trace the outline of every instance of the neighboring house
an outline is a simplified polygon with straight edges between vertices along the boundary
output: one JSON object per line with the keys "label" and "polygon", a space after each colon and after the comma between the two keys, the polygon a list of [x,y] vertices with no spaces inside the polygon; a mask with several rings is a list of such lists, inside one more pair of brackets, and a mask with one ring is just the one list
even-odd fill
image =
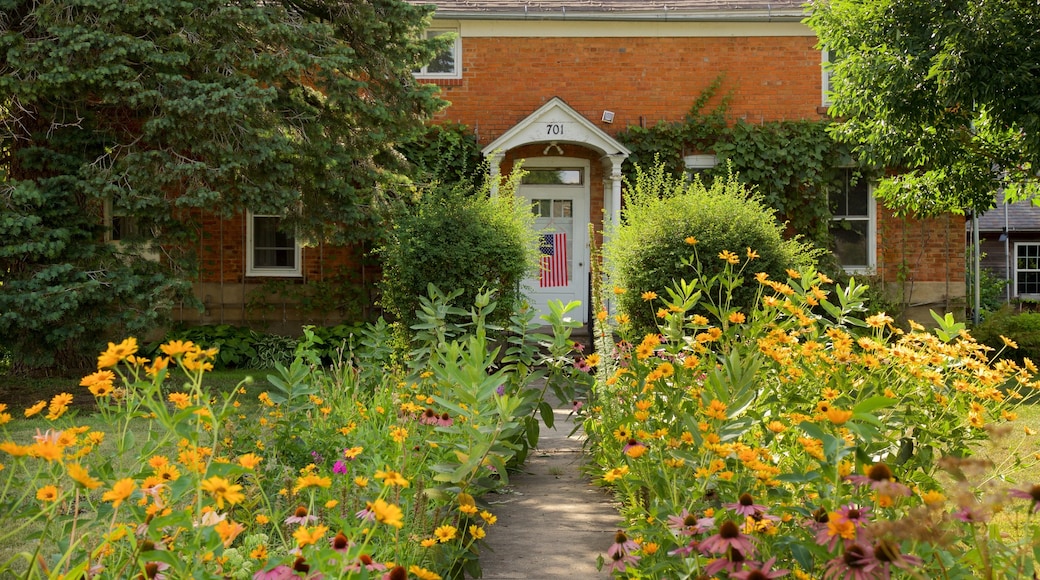
{"label": "neighboring house", "polygon": [[[1017,300],[1040,301],[1040,208],[1030,200],[1005,204],[1002,195],[998,194],[995,208],[979,216],[978,223],[982,256],[981,267],[998,278],[1010,281],[1004,296],[1006,300]],[[969,244],[972,235],[970,222],[967,228]]]}
{"label": "neighboring house", "polygon": [[[529,173],[519,192],[535,204],[538,226],[565,236],[546,238],[556,259],[565,251],[564,281],[528,280],[532,301],[543,308],[548,299],[587,301],[589,289],[589,223],[600,233],[604,223],[618,219],[623,194],[621,168],[630,152],[615,137],[624,127],[681,120],[704,89],[723,74],[723,91],[730,94],[729,115],[753,122],[823,118],[826,114],[826,79],[815,33],[800,21],[805,15],[802,0],[580,0],[558,1],[486,0],[439,0],[429,35],[456,34],[452,48],[416,74],[418,79],[438,85],[449,105],[434,122],[461,122],[475,132],[494,172],[507,173],[520,159]],[[836,253],[850,271],[872,276],[905,302],[940,309],[964,302],[964,219],[952,216],[922,222],[897,217],[874,201],[867,182],[838,191],[831,201],[837,240]],[[271,276],[309,282],[351,265],[349,253],[323,246],[301,249],[298,241],[275,231],[276,216],[247,215],[231,221],[208,220],[200,247],[204,270],[198,293],[209,309],[198,321],[243,323],[253,315],[245,305],[250,289]],[[686,159],[692,173],[715,163],[710,152],[692,151]],[[292,323],[288,306],[276,322]],[[577,315],[587,320],[587,305]]]}

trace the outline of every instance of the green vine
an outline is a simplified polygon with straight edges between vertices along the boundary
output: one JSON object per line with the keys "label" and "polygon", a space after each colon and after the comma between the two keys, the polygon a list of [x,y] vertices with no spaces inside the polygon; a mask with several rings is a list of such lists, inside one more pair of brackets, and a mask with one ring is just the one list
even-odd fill
{"label": "green vine", "polygon": [[847,168],[853,166],[852,179],[873,178],[873,170],[854,164],[849,145],[834,141],[828,132],[829,120],[778,121],[755,124],[740,120],[730,125],[727,121],[729,95],[722,96],[717,106],[706,111],[708,103],[719,94],[723,80],[720,76],[699,95],[682,121],[669,123],[661,122],[651,127],[629,127],[618,134],[618,139],[633,152],[626,172],[632,172],[635,166],[648,167],[656,155],[675,176],[686,172],[683,156],[695,153],[715,153],[719,164],[704,174],[709,179],[733,172],[743,182],[754,187],[765,203],[776,210],[780,219],[788,222],[790,228],[822,247],[830,247],[829,225],[832,212],[829,201],[829,193],[841,185]]}

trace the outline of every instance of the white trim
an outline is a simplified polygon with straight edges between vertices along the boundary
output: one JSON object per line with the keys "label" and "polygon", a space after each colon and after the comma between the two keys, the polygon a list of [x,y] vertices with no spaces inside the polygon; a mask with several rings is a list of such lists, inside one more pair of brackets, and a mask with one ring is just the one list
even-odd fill
{"label": "white trim", "polygon": [[585,117],[577,112],[558,97],[553,98],[505,132],[482,150],[485,157],[490,157],[497,152],[505,152],[520,146],[535,143],[571,143],[591,148],[605,155],[614,155],[621,154],[626,157],[632,153],[619,142],[596,126]]}
{"label": "white trim", "polygon": [[830,50],[826,48],[821,50],[821,105],[828,108],[832,103],[830,95],[830,82],[832,74],[830,67]]}
{"label": "white trim", "polygon": [[279,218],[282,216],[266,214],[255,214],[249,210],[246,215],[246,276],[255,277],[302,277],[302,248],[297,237],[293,236],[294,250],[294,267],[255,267],[254,262],[255,257],[254,238],[254,218],[261,217]]}
{"label": "white trim", "polygon": [[415,78],[420,79],[458,79],[462,78],[462,47],[461,36],[458,25],[454,26],[435,26],[426,30],[427,34],[434,33],[434,36],[439,36],[443,34],[455,34],[453,46],[450,50],[453,56],[453,71],[446,73],[427,72],[425,66],[414,74]]}
{"label": "white trim", "polygon": [[[1040,246],[1040,241],[1032,241],[1028,242],[1014,242],[1012,250],[1011,262],[1012,270],[1010,280],[1010,284],[1013,291],[1012,296],[1016,298],[1035,299],[1040,298],[1040,294],[1036,293],[1030,293],[1020,294],[1018,288],[1018,275],[1019,271],[1018,264],[1018,248],[1021,246]],[[1040,271],[1036,270],[1027,269],[1026,272]]]}
{"label": "white trim", "polygon": [[867,216],[856,219],[856,215],[850,220],[846,215],[832,216],[831,221],[839,221],[844,220],[849,221],[867,221],[867,266],[848,266],[842,265],[843,270],[850,274],[859,274],[872,275],[876,273],[877,267],[877,201],[875,195],[875,183],[868,183]]}
{"label": "white trim", "polygon": [[502,20],[481,19],[477,20],[433,20],[433,28],[455,27],[464,38],[479,37],[499,38],[512,37],[625,37],[629,38],[642,37],[816,37],[815,31],[800,22],[690,22],[592,21]]}
{"label": "white trim", "polygon": [[[590,307],[588,303],[590,259],[589,254],[588,225],[591,219],[591,163],[589,159],[556,156],[523,158],[523,167],[536,169],[545,168],[571,169],[578,168],[583,172],[583,182],[579,185],[560,185],[520,184],[518,194],[526,198],[531,196],[526,192],[533,191],[551,195],[551,192],[571,193],[580,191],[582,213],[573,215],[574,233],[573,258],[575,267],[572,280],[576,300],[580,301],[581,306],[571,315],[583,323],[588,321]],[[535,284],[527,289],[528,293],[540,291]]]}

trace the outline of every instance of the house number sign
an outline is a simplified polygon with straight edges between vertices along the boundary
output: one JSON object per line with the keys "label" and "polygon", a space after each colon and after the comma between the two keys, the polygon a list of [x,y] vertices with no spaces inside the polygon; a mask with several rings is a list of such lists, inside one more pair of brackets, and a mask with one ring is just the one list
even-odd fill
{"label": "house number sign", "polygon": [[546,135],[553,136],[560,136],[564,134],[564,124],[560,122],[550,122],[546,124]]}

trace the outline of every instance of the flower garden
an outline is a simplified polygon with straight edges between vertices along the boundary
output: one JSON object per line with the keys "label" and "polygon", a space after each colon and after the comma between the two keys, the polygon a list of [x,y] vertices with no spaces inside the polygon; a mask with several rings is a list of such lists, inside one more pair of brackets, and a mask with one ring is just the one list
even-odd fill
{"label": "flower garden", "polygon": [[[484,493],[508,482],[508,472],[536,442],[545,389],[558,389],[563,397],[577,371],[561,357],[572,348],[564,308],[553,317],[554,336],[533,334],[533,313],[515,315],[504,348],[491,348],[484,321],[496,305],[484,294],[470,313],[448,306],[442,294],[423,302],[422,327],[405,365],[391,364],[390,331],[385,324],[369,326],[356,349],[346,348],[331,366],[319,358],[318,338],[307,329],[292,364],[267,378],[273,387],[246,401],[247,384],[219,397],[206,389],[206,374],[217,351],[189,342],[167,341],[153,359],[144,358],[135,338],[109,345],[97,360],[97,371],[83,378],[80,393],[63,393],[24,410],[0,409],[3,428],[0,506],[4,522],[0,541],[26,540],[0,563],[0,569],[23,578],[435,578],[479,576],[479,546],[497,517],[482,501]],[[102,427],[92,428],[68,408],[74,397],[95,397]],[[47,427],[14,439],[15,412]],[[465,328],[448,321],[452,315],[471,318]]]}
{"label": "flower garden", "polygon": [[[751,309],[733,304],[733,290],[755,266],[756,252],[749,248],[743,257],[727,251],[709,258],[725,261],[723,273],[662,291],[644,291],[641,297],[660,322],[660,332],[633,336],[624,317],[612,319],[599,310],[597,385],[582,410],[595,475],[614,490],[623,506],[626,528],[618,531],[603,565],[623,578],[733,578],[759,580],[790,575],[798,579],[949,578],[1033,578],[1040,550],[1040,491],[1035,470],[1039,457],[1034,430],[1017,422],[1016,408],[1040,387],[1034,364],[997,360],[950,316],[935,318],[932,331],[914,322],[903,332],[883,313],[865,316],[864,287],[853,282],[842,288],[815,270],[789,271],[785,282],[757,274],[758,297]],[[998,449],[999,462],[985,454],[987,448],[1013,430],[1026,432],[1017,447]],[[690,266],[697,267],[696,239],[690,238]],[[1013,471],[1028,480],[1009,479]]]}
{"label": "flower garden", "polygon": [[[914,323],[904,332],[885,314],[866,315],[862,285],[838,286],[814,269],[791,270],[783,283],[757,274],[758,296],[752,308],[735,304],[732,292],[754,268],[757,254],[749,248],[744,256],[721,252],[722,274],[640,294],[659,322],[658,332],[635,333],[626,315],[610,316],[597,299],[596,352],[577,359],[566,308],[558,303],[544,322],[529,312],[518,313],[496,343],[485,321],[496,305],[484,293],[469,312],[449,306],[451,295],[433,293],[424,302],[411,351],[395,359],[389,327],[374,324],[329,362],[307,329],[292,362],[267,378],[272,387],[249,397],[250,384],[217,394],[205,386],[214,350],[190,342],[168,341],[150,358],[133,338],[109,345],[75,394],[64,393],[25,409],[1,409],[2,542],[19,546],[0,566],[24,578],[479,578],[481,545],[498,518],[485,499],[538,442],[539,416],[552,425],[546,391],[574,405],[586,433],[590,475],[616,493],[625,520],[601,565],[620,578],[961,578],[1034,577],[1040,546],[1035,434],[1017,421],[1017,410],[1039,386],[1031,360],[1021,365],[996,358],[951,317],[935,317],[932,331]],[[1026,432],[1018,447],[1000,449],[999,462],[986,451],[1008,431]],[[77,397],[94,397],[98,411],[92,423],[68,409]],[[700,272],[695,239],[689,238],[691,273]],[[553,325],[552,336],[534,332],[542,322]],[[13,415],[40,426],[32,434]]]}

